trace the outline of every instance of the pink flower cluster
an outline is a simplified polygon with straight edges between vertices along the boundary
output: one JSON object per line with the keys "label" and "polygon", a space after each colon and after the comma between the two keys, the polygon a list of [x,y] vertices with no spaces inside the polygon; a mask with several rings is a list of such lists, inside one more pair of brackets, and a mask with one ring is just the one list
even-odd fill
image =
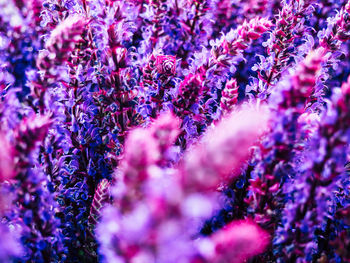
{"label": "pink flower cluster", "polygon": [[[218,196],[213,189],[218,188],[221,183],[232,181],[237,174],[242,163],[249,155],[249,149],[267,128],[268,113],[262,109],[245,108],[221,121],[218,125],[207,132],[199,143],[188,150],[179,166],[172,164],[172,145],[179,133],[179,120],[169,113],[161,115],[149,128],[145,129],[138,128],[130,132],[126,142],[126,149],[121,167],[115,176],[116,184],[111,190],[114,197],[113,206],[107,207],[97,232],[101,237],[103,253],[111,260],[117,258],[119,262],[176,262],[180,261],[189,262],[241,262],[250,257],[262,252],[268,243],[269,235],[252,221],[244,221],[234,222],[208,238],[196,237],[196,232],[205,219],[209,218],[217,208]],[[104,244],[114,244],[114,247],[109,247]]]}

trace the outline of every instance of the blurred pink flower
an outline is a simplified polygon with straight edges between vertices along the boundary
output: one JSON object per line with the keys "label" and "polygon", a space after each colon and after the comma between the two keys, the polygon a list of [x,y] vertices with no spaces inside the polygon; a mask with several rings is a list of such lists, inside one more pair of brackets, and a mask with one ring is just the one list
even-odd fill
{"label": "blurred pink flower", "polygon": [[251,257],[259,254],[263,252],[267,246],[269,242],[269,236],[267,232],[259,227],[257,224],[249,220],[243,220],[239,221],[235,221],[226,226],[222,229],[212,235],[211,238],[214,248],[214,254],[210,257],[210,262],[215,263],[238,263],[243,262],[247,259]]}
{"label": "blurred pink flower", "polygon": [[201,190],[215,189],[220,182],[227,181],[239,175],[238,171],[242,164],[249,154],[249,147],[253,146],[261,134],[266,130],[267,126],[268,114],[267,110],[259,110],[249,107],[233,113],[221,121],[218,125],[207,132],[202,139],[200,143],[196,145],[185,154],[183,166],[183,180],[186,188]]}
{"label": "blurred pink flower", "polygon": [[295,90],[300,96],[307,97],[311,96],[314,91],[315,86],[321,69],[322,63],[326,59],[325,55],[325,51],[323,48],[319,48],[310,52],[306,57],[299,65],[296,70],[295,74],[293,74],[292,80],[293,86]]}

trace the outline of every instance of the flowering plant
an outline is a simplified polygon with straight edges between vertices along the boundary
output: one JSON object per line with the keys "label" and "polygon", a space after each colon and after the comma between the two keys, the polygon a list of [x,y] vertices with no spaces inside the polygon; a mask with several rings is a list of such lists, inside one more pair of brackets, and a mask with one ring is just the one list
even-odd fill
{"label": "flowering plant", "polygon": [[0,0],[0,262],[17,262],[210,263],[277,262],[350,262],[350,54],[348,44],[350,37],[350,1],[314,0],[146,0],[140,1],[124,0]]}

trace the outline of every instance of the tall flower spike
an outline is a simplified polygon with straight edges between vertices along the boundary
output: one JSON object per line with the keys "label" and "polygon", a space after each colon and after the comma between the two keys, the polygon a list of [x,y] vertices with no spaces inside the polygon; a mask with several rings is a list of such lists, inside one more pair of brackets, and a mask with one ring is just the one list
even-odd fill
{"label": "tall flower spike", "polygon": [[190,189],[195,189],[199,191],[214,189],[218,186],[219,182],[227,182],[237,176],[240,167],[249,154],[248,149],[256,142],[259,137],[267,128],[268,111],[263,109],[259,110],[251,108],[243,109],[233,113],[223,120],[214,128],[206,133],[200,142],[187,152],[184,157],[183,170],[183,180],[186,188]]}
{"label": "tall flower spike", "polygon": [[39,167],[34,167],[36,164],[33,157],[33,153],[38,143],[44,140],[52,123],[49,116],[39,116],[41,115],[22,120],[19,126],[15,131],[15,168],[16,174],[14,184],[16,187],[16,197],[12,204],[17,208],[14,219],[12,214],[10,217],[16,224],[20,224],[22,237],[21,239],[25,248],[25,257],[28,257],[28,261],[50,262],[62,255],[62,243],[60,231],[57,229],[58,223],[54,215],[54,209],[56,205],[49,191],[47,177],[44,175]]}
{"label": "tall flower spike", "polygon": [[316,83],[319,72],[321,68],[321,63],[325,60],[324,53],[322,49],[318,49],[314,51],[311,51],[300,65],[299,65],[295,74],[293,74],[292,83],[295,88],[305,97],[309,97],[313,93]]}
{"label": "tall flower spike", "polygon": [[[202,105],[206,104],[203,108],[207,107],[210,103],[207,104],[209,97],[213,97],[217,94],[211,94],[218,82],[226,80],[230,71],[231,73],[235,70],[234,65],[238,61],[238,57],[253,41],[257,39],[273,25],[268,19],[259,17],[246,22],[246,21],[236,29],[231,31],[210,44],[212,45],[211,50],[203,48],[201,52],[196,53],[191,67],[190,72],[180,84],[178,97],[175,104],[178,109],[177,115],[195,115],[195,118],[199,123],[204,122],[207,118],[203,112],[198,111],[198,105]],[[182,139],[183,148],[186,148],[186,140]],[[202,129],[197,126],[197,131]],[[198,126],[203,126],[200,124]]]}
{"label": "tall flower spike", "polygon": [[[345,174],[344,164],[347,160],[347,153],[349,149],[350,99],[347,88],[343,88],[338,94],[333,96],[330,100],[328,106],[327,111],[322,112],[318,128],[313,137],[308,142],[306,150],[303,154],[302,160],[306,163],[299,168],[295,174],[293,180],[287,183],[285,191],[287,202],[284,207],[283,214],[283,219],[284,224],[279,227],[278,235],[282,236],[278,242],[285,259],[293,258],[296,262],[305,258],[307,254],[316,254],[317,250],[311,252],[303,248],[305,247],[304,240],[310,240],[320,250],[324,244],[330,242],[331,237],[327,233],[329,227],[337,223],[328,220],[334,216],[335,208],[333,203],[338,201],[329,202],[335,194],[341,196],[337,194],[338,188],[343,188],[340,183],[345,181],[348,188],[348,175]],[[319,243],[317,235],[323,235],[324,243]],[[319,226],[329,224],[325,230]],[[293,244],[293,251],[287,248]],[[348,193],[345,189],[346,197],[348,203]],[[349,83],[342,86],[347,87]],[[316,233],[322,231],[320,234]]]}
{"label": "tall flower spike", "polygon": [[276,26],[271,32],[269,40],[266,42],[267,46],[267,52],[269,56],[264,62],[262,67],[258,71],[259,80],[266,84],[265,91],[270,92],[268,89],[270,85],[275,85],[281,75],[286,69],[291,57],[293,57],[297,55],[294,48],[297,39],[302,38],[307,31],[304,26],[307,17],[312,9],[310,6],[313,1],[299,1],[294,0],[290,1],[282,1],[282,8],[276,16]]}
{"label": "tall flower spike", "polygon": [[81,39],[81,35],[86,26],[87,22],[85,18],[79,15],[72,15],[64,20],[52,31],[50,36],[45,45],[48,52],[41,52],[37,62],[38,67],[43,70],[48,70],[50,67],[63,64],[67,59],[70,53],[73,49],[75,44]]}
{"label": "tall flower spike", "polygon": [[[273,24],[266,18],[262,18],[258,17],[253,19],[248,22],[246,21],[236,29],[231,29],[231,31],[224,35],[220,38],[214,41],[214,44],[210,51],[205,49],[194,55],[199,57],[198,62],[195,59],[195,63],[203,66],[199,66],[197,65],[192,69],[192,73],[196,73],[199,71],[203,72],[202,75],[204,75],[209,69],[213,69],[215,66],[215,72],[219,75],[218,73],[221,73],[222,77],[226,76],[225,72],[219,72],[233,65],[233,58],[241,54],[244,50],[248,48],[252,41],[257,39],[261,37],[263,33],[267,31],[271,28]],[[209,56],[206,54],[210,52]]]}
{"label": "tall flower spike", "polygon": [[[312,133],[317,124],[313,124],[304,128],[311,128],[311,131],[304,130],[303,133],[299,128],[307,117],[305,115],[298,120],[301,114],[305,112],[305,105],[313,91],[323,59],[323,54],[319,49],[312,52],[300,63],[295,71],[285,79],[278,83],[271,95],[269,103],[272,110],[271,114],[270,125],[274,128],[264,139],[260,146],[260,149],[254,157],[254,169],[249,175],[249,196],[244,200],[249,206],[248,212],[254,220],[271,233],[274,233],[277,223],[280,219],[279,209],[283,208],[283,203],[276,201],[283,198],[280,188],[283,184],[286,177],[290,172],[292,160],[296,157],[294,153],[301,150],[303,146],[302,141],[306,139],[301,135],[307,133]],[[279,97],[280,101],[275,104],[275,96]]]}
{"label": "tall flower spike", "polygon": [[72,15],[67,18],[60,23],[52,32],[49,38],[46,43],[46,48],[50,51],[54,53],[59,52],[63,52],[72,49],[76,41],[78,41],[83,30],[87,22],[85,18],[79,15]]}
{"label": "tall flower spike", "polygon": [[69,77],[67,68],[63,67],[67,61],[74,48],[75,44],[79,41],[87,23],[86,19],[78,15],[72,15],[64,20],[52,31],[50,36],[45,45],[46,49],[40,51],[36,61],[36,66],[41,72],[41,76],[32,80],[31,85],[32,93],[35,98],[39,100],[38,107],[41,113],[45,113],[45,104],[44,99],[46,90],[51,86],[61,80]]}
{"label": "tall flower spike", "polygon": [[260,38],[261,35],[270,29],[272,25],[271,21],[266,18],[260,18],[258,17],[253,19],[248,22],[244,21],[243,25],[239,26],[236,31],[231,30],[225,37],[221,45],[224,54],[229,54],[232,56],[238,55],[241,51],[246,49],[250,45],[251,41]]}
{"label": "tall flower spike", "polygon": [[322,37],[320,41],[320,45],[324,48],[329,51],[335,51],[340,48],[341,43],[346,41],[350,39],[350,1],[348,1],[345,5],[334,18],[330,20],[332,23],[330,27],[326,32],[326,35]]}
{"label": "tall flower spike", "polygon": [[[291,107],[295,108],[297,104],[300,111],[304,112],[304,107],[306,103],[312,100],[312,96],[315,91],[315,86],[317,83],[320,71],[322,67],[322,63],[326,60],[325,51],[323,48],[318,48],[318,49],[311,51],[303,61],[298,64],[296,71],[292,75],[290,80],[286,80],[290,83],[287,85],[283,80],[280,84],[276,86],[276,92],[271,95],[272,102],[275,98],[279,97],[278,102],[279,106],[285,109]],[[286,90],[284,86],[288,86],[287,87]]]}

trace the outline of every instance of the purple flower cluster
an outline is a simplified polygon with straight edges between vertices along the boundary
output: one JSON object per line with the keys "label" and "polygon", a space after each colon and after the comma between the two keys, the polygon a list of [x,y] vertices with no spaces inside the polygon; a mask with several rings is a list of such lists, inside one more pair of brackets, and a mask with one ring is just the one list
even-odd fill
{"label": "purple flower cluster", "polygon": [[320,0],[222,0],[0,0],[0,262],[210,263],[277,262],[350,262],[350,41],[350,1]]}

